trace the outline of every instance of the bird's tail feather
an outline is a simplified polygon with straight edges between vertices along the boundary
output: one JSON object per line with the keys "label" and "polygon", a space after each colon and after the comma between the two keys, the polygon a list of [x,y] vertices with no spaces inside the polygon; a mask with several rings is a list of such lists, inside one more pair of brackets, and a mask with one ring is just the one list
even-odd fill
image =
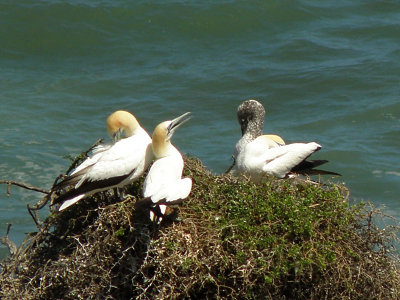
{"label": "bird's tail feather", "polygon": [[292,172],[307,175],[330,175],[341,176],[341,174],[335,172],[317,169],[315,169],[315,168],[324,164],[328,162],[328,160],[305,160],[296,166],[291,170]]}

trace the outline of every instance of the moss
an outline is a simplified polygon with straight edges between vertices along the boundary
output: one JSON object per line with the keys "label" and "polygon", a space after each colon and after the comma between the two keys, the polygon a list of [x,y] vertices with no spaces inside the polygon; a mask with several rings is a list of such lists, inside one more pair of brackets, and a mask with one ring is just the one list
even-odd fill
{"label": "moss", "polygon": [[279,180],[271,178],[261,185],[255,185],[244,178],[235,178],[228,176],[216,176],[207,171],[198,159],[186,158],[185,175],[192,177],[194,182],[191,194],[176,211],[158,227],[148,222],[148,208],[140,202],[142,179],[128,187],[129,197],[120,202],[108,191],[83,200],[61,213],[52,213],[32,240],[24,246],[19,255],[7,259],[2,264],[0,296],[5,299],[142,299],[189,298],[294,299],[397,299],[400,293],[400,278],[397,266],[398,258],[391,253],[390,243],[397,229],[388,227],[380,230],[372,220],[380,212],[364,204],[349,206],[346,189],[340,185],[312,183],[300,180]]}

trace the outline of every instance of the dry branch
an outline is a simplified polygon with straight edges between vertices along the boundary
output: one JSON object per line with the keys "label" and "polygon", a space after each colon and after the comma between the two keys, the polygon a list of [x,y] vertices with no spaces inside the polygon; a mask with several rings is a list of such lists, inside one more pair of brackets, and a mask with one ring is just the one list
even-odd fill
{"label": "dry branch", "polygon": [[7,226],[6,236],[0,238],[0,242],[6,246],[7,246],[11,255],[15,255],[17,252],[18,248],[15,243],[10,240],[9,235],[10,228],[12,224],[8,223]]}
{"label": "dry branch", "polygon": [[7,184],[7,194],[9,197],[10,193],[10,189],[11,185],[15,185],[26,189],[35,191],[46,194],[49,194],[49,191],[44,189],[40,188],[24,183],[11,180],[0,180],[0,184]]}

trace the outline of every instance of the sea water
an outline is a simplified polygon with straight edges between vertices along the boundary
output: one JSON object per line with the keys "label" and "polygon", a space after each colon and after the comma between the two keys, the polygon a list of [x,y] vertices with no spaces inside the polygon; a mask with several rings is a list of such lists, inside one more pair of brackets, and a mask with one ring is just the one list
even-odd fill
{"label": "sea water", "polygon": [[[131,111],[150,134],[159,122],[173,118],[187,111],[193,112],[193,118],[176,132],[172,142],[184,153],[199,157],[212,172],[219,174],[229,167],[235,143],[240,137],[240,129],[236,119],[237,106],[246,99],[258,99],[266,108],[264,132],[279,134],[288,142],[316,141],[324,147],[312,158],[330,160],[323,168],[343,174],[336,182],[344,182],[350,190],[351,202],[370,201],[393,217],[400,218],[400,2],[393,1],[136,1],[0,1],[0,179],[16,180],[46,189],[50,188],[55,178],[71,164],[66,155],[76,155],[87,149],[100,137],[108,141],[105,120],[112,111],[119,109]],[[6,186],[2,185],[0,191],[0,236],[5,235],[7,223],[12,223],[10,238],[19,244],[27,232],[34,231],[35,226],[25,207],[41,200],[42,194],[15,187],[11,187],[11,196],[6,196]],[[0,258],[7,254],[7,248],[0,245]]]}

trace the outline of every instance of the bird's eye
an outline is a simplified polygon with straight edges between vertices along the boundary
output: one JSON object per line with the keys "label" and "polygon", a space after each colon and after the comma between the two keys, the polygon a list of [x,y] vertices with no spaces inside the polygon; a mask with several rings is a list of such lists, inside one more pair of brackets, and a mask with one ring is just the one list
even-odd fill
{"label": "bird's eye", "polygon": [[243,118],[241,119],[241,123],[243,123],[247,121],[245,120],[247,119]]}

